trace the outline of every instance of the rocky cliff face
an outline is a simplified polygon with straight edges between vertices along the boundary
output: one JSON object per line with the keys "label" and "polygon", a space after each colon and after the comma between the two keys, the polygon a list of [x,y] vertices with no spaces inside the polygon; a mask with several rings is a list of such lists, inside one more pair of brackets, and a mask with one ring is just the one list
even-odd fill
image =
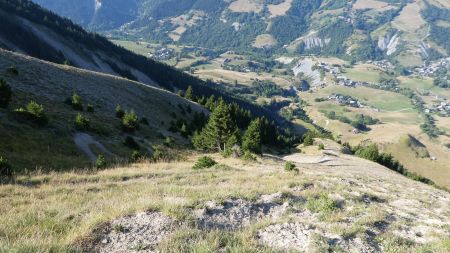
{"label": "rocky cliff face", "polygon": [[399,34],[397,33],[393,34],[387,33],[385,36],[379,37],[378,44],[378,48],[386,52],[386,56],[387,54],[388,56],[393,54],[397,51],[397,47],[399,43]]}

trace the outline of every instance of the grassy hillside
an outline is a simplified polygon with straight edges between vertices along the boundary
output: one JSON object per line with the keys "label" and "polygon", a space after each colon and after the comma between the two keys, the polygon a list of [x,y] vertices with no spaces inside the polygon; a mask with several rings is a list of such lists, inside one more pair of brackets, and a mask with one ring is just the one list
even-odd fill
{"label": "grassy hillside", "polygon": [[[33,169],[37,168],[52,169],[59,169],[77,167],[86,167],[92,162],[80,148],[76,146],[74,137],[80,132],[75,127],[75,118],[78,112],[88,118],[92,129],[84,132],[94,139],[86,144],[95,155],[102,154],[106,155],[109,160],[121,160],[129,158],[133,150],[125,146],[124,142],[127,136],[132,136],[140,146],[140,152],[145,153],[151,153],[153,147],[161,144],[167,136],[174,136],[178,143],[187,144],[187,140],[168,131],[172,120],[193,118],[193,113],[204,110],[199,106],[161,89],[114,76],[87,71],[67,66],[54,64],[0,49],[0,76],[12,87],[13,97],[8,109],[0,109],[0,136],[2,140],[0,144],[0,154],[7,157],[14,167]],[[49,119],[48,125],[41,127],[27,121],[21,120],[13,111],[18,108],[23,107],[32,100],[44,106],[45,113]],[[127,133],[121,130],[121,120],[115,116],[115,108],[119,103],[125,111],[134,110],[140,119],[146,118],[149,124],[141,123],[139,129],[133,133]],[[65,101],[75,93],[81,97],[84,111],[76,111]],[[108,152],[104,152],[94,145],[93,141],[99,141]],[[86,112],[88,103],[93,106],[94,112]],[[7,70],[13,66],[19,73],[13,74]],[[186,114],[185,110],[189,106],[192,110],[191,114]]]}
{"label": "grassy hillside", "polygon": [[0,31],[0,47],[13,51],[22,52],[37,58],[90,70],[116,75],[151,85],[158,86],[171,91],[185,90],[191,85],[196,94],[207,97],[211,96],[222,97],[229,102],[235,102],[244,108],[259,116],[264,116],[269,119],[283,123],[282,119],[273,113],[248,101],[244,101],[234,94],[228,93],[213,83],[202,81],[188,74],[177,70],[169,66],[155,61],[144,56],[135,54],[114,44],[107,39],[95,33],[90,33],[74,23],[38,6],[30,1],[6,0],[0,0],[0,21],[5,25]]}
{"label": "grassy hillside", "polygon": [[448,252],[450,248],[449,240],[450,194],[405,178],[376,164],[336,152],[337,145],[327,142],[324,151],[317,151],[317,146],[304,149],[304,153],[283,158],[296,164],[299,173],[284,171],[284,161],[265,158],[250,163],[231,158],[225,159],[218,155],[212,157],[219,163],[208,169],[196,170],[192,168],[198,156],[192,155],[183,162],[150,164],[146,163],[110,169],[93,173],[51,173],[18,178],[18,185],[0,185],[0,232],[0,250],[8,252],[75,252],[82,249],[93,249],[97,252],[152,250],[158,249],[163,252],[283,252],[289,250],[313,252]]}

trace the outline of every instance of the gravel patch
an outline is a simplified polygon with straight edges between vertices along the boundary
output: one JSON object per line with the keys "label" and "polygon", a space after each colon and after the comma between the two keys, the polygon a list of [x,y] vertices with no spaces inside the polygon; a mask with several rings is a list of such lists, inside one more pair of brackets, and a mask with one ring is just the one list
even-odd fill
{"label": "gravel patch", "polygon": [[107,232],[102,237],[97,246],[96,252],[105,253],[135,252],[158,253],[157,247],[159,243],[170,236],[180,225],[178,222],[158,212],[143,212],[135,215],[122,217],[111,222]]}
{"label": "gravel patch", "polygon": [[307,251],[311,242],[311,236],[316,230],[313,226],[297,223],[285,223],[283,224],[276,224],[268,226],[261,230],[257,232],[257,237],[260,244],[268,246],[276,249],[283,250],[292,250]]}
{"label": "gravel patch", "polygon": [[254,202],[238,199],[233,199],[227,200],[220,204],[213,202],[207,202],[205,208],[194,211],[197,219],[199,219],[197,223],[200,228],[209,230],[214,229],[234,230],[243,228],[249,226],[251,222],[269,217],[276,218],[280,217],[286,210],[288,206],[288,203],[281,203],[281,193],[261,196],[258,201]]}

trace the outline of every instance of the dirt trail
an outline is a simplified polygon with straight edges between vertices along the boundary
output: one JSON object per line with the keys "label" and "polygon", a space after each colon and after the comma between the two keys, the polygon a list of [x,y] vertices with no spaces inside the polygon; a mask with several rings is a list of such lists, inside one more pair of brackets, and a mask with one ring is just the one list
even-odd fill
{"label": "dirt trail", "polygon": [[74,141],[76,145],[91,161],[96,161],[97,157],[93,152],[90,147],[90,145],[94,145],[95,146],[103,153],[109,155],[114,155],[104,147],[100,142],[96,141],[93,137],[88,134],[84,133],[76,133],[74,136]]}

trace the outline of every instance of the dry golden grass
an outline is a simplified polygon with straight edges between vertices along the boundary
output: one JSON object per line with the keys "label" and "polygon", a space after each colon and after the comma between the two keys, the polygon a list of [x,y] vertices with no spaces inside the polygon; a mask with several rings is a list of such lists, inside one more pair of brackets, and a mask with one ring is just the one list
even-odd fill
{"label": "dry golden grass", "polygon": [[357,10],[364,9],[375,9],[379,10],[381,9],[386,10],[394,8],[394,7],[389,5],[388,3],[374,0],[358,0],[353,6],[353,8]]}
{"label": "dry golden grass", "polygon": [[[373,163],[349,156],[332,157],[331,162],[316,164],[307,162],[322,159],[317,147],[307,154],[295,155],[286,159],[298,162],[299,174],[283,172],[284,162],[268,159],[261,159],[257,162],[246,162],[234,159],[225,159],[217,155],[212,156],[221,164],[210,169],[198,170],[191,169],[197,156],[192,156],[188,161],[171,163],[150,164],[146,163],[94,172],[87,171],[83,172],[54,173],[19,177],[16,184],[0,185],[0,250],[8,252],[66,252],[75,247],[102,224],[123,215],[150,209],[160,211],[167,215],[180,220],[191,219],[192,209],[202,207],[205,202],[211,200],[221,201],[233,197],[251,200],[262,194],[280,192],[297,195],[302,198],[314,200],[315,196],[326,194],[345,200],[345,208],[338,208],[332,215],[326,210],[317,209],[318,216],[308,220],[299,220],[343,235],[351,233],[357,234],[386,217],[380,210],[396,214],[395,200],[423,197],[423,203],[410,210],[425,215],[420,222],[426,224],[428,218],[444,220],[450,216],[445,210],[428,213],[425,208],[449,205],[450,196],[429,186],[414,182]],[[215,247],[214,238],[220,237],[229,239],[227,246],[231,244],[239,253],[246,249],[252,249],[260,252],[264,250],[256,244],[254,235],[257,228],[268,224],[263,221],[236,233],[212,232],[200,232],[194,229],[179,232],[162,247],[177,253],[176,248],[204,244]],[[382,202],[372,204],[369,209],[360,199],[361,194],[381,198]],[[199,234],[189,243],[175,240],[185,233]],[[354,217],[359,221],[355,226],[347,227],[342,224],[350,217]],[[424,235],[433,239],[431,245],[446,239],[436,232],[436,235]],[[288,214],[277,222],[295,219]],[[427,199],[428,194],[440,196],[432,199]],[[395,223],[404,224],[404,220],[400,217]],[[335,147],[327,142],[326,149]],[[412,187],[416,191],[408,191]],[[393,190],[396,194],[390,195]]]}
{"label": "dry golden grass", "polygon": [[292,2],[294,0],[285,0],[285,1],[277,5],[272,5],[272,4],[267,6],[271,14],[270,17],[272,18],[285,15],[287,11],[291,8]]}
{"label": "dry golden grass", "polygon": [[233,2],[229,5],[229,9],[234,12],[254,12],[258,13],[262,10],[263,6],[262,1],[258,0],[238,0]]}
{"label": "dry golden grass", "polygon": [[271,47],[276,45],[277,43],[276,39],[274,38],[269,34],[263,34],[257,36],[253,44],[253,47],[260,48],[267,47]]}
{"label": "dry golden grass", "polygon": [[423,27],[426,23],[426,21],[421,17],[420,13],[421,9],[420,5],[416,2],[413,2],[404,7],[404,8],[392,23],[393,27],[394,27],[400,30],[411,33],[416,33],[418,28]]}

